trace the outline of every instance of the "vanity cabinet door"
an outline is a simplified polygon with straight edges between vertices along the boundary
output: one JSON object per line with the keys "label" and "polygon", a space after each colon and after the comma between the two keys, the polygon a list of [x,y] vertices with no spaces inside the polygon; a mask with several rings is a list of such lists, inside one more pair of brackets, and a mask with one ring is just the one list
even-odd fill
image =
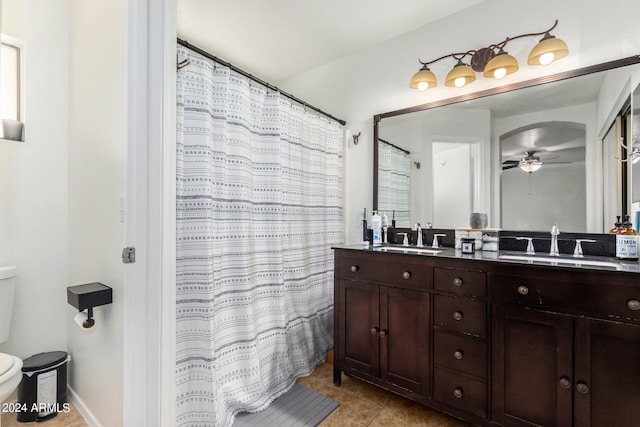
{"label": "vanity cabinet door", "polygon": [[353,369],[375,377],[379,376],[380,333],[379,304],[379,286],[374,284],[345,280],[340,280],[338,289],[339,295],[338,299],[340,306],[335,308],[338,312],[338,335],[337,356],[343,368]]}
{"label": "vanity cabinet door", "polygon": [[640,326],[627,325],[610,322],[582,319],[576,319],[575,354],[574,409],[575,425],[598,427],[602,426],[633,427],[640,425],[640,358]]}
{"label": "vanity cabinet door", "polygon": [[567,316],[522,309],[494,306],[493,345],[492,419],[501,425],[514,426],[572,426],[573,344],[573,319]]}
{"label": "vanity cabinet door", "polygon": [[428,391],[429,368],[430,364],[429,349],[429,314],[430,302],[428,293],[416,291],[382,286],[380,290],[380,324],[381,374],[383,380],[422,395],[426,395]]}
{"label": "vanity cabinet door", "polygon": [[[345,280],[340,280],[338,290],[339,296],[337,346],[337,355],[341,368],[350,373],[359,372],[421,395],[426,395],[429,388],[429,329],[430,293],[379,285],[373,283]],[[334,382],[339,383],[340,374],[335,372]]]}

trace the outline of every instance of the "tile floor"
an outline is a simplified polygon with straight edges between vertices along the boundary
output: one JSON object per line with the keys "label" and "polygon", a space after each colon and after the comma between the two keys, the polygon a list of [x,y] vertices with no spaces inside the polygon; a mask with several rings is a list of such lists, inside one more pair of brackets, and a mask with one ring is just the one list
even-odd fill
{"label": "tile floor", "polygon": [[6,413],[2,414],[1,423],[2,427],[28,427],[32,426],[45,427],[87,427],[87,424],[73,406],[71,404],[71,411],[67,413],[61,412],[53,418],[40,422],[18,423],[16,414],[10,413]]}
{"label": "tile floor", "polygon": [[[299,383],[337,401],[341,406],[321,423],[318,427],[358,427],[362,426],[375,427],[460,427],[468,425],[446,415],[429,409],[419,404],[373,386],[367,383],[351,377],[343,376],[342,383],[340,387],[333,385],[333,367],[331,363],[327,362],[318,366],[311,376],[298,379]],[[88,427],[85,422],[72,406],[72,411],[68,413],[61,413],[51,419],[41,423],[18,423],[15,414],[2,414],[2,427],[27,427],[31,426],[46,427]]]}
{"label": "tile floor", "polygon": [[355,378],[343,376],[341,385],[336,387],[333,383],[333,367],[331,363],[323,363],[317,367],[311,376],[298,379],[299,383],[337,401],[341,406],[321,423],[318,427],[354,427],[358,426],[379,427],[460,427],[469,425],[429,408],[381,389]]}

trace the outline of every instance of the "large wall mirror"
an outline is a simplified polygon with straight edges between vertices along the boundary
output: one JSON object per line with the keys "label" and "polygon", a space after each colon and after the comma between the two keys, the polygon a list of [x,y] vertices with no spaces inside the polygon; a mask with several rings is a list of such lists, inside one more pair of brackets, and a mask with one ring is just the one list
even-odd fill
{"label": "large wall mirror", "polygon": [[[417,222],[440,228],[468,227],[470,214],[474,212],[488,213],[490,227],[514,230],[548,231],[555,221],[566,232],[603,232],[612,227],[615,216],[629,212],[632,198],[619,196],[633,190],[634,199],[640,192],[640,183],[631,186],[632,180],[639,181],[640,172],[632,174],[632,168],[640,168],[640,161],[621,161],[630,155],[619,142],[632,146],[631,132],[610,132],[631,103],[633,91],[640,80],[640,55],[611,62],[374,116],[374,208],[391,216],[395,210],[397,227],[408,227]],[[637,112],[640,94],[640,88],[634,94],[633,103]],[[638,117],[634,113],[636,142],[638,144]]]}

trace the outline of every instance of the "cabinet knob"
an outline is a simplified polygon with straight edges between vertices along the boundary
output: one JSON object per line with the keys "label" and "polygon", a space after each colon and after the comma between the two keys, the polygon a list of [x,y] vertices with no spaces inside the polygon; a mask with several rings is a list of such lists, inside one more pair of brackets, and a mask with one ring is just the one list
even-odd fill
{"label": "cabinet knob", "polygon": [[463,354],[464,354],[462,350],[456,350],[453,355],[456,360],[461,360],[463,358]]}
{"label": "cabinet knob", "polygon": [[571,387],[571,381],[566,377],[561,377],[560,381],[559,383],[561,388],[568,389]]}
{"label": "cabinet knob", "polygon": [[463,280],[460,278],[455,277],[453,281],[454,286],[459,287],[461,287],[463,283]]}
{"label": "cabinet knob", "polygon": [[589,392],[589,388],[588,387],[585,383],[581,382],[580,382],[576,384],[576,389],[579,393],[586,394]]}
{"label": "cabinet knob", "polygon": [[454,397],[455,397],[459,399],[462,398],[463,394],[463,389],[459,387],[458,387],[453,391]]}
{"label": "cabinet knob", "polygon": [[352,270],[350,271],[354,273],[357,272],[359,270],[359,266],[356,265],[352,265],[350,269]]}
{"label": "cabinet knob", "polygon": [[518,293],[522,295],[527,295],[529,291],[527,287],[522,285],[518,287]]}
{"label": "cabinet knob", "polygon": [[374,328],[371,328],[370,332],[372,335],[376,335],[379,331],[380,330],[376,327],[372,327]]}
{"label": "cabinet knob", "polygon": [[381,330],[379,334],[382,337],[384,337],[388,335],[388,331],[385,330]]}
{"label": "cabinet knob", "polygon": [[640,301],[634,299],[630,299],[632,300],[627,301],[627,305],[630,310],[636,311],[640,310]]}
{"label": "cabinet knob", "polygon": [[453,313],[453,318],[457,321],[458,321],[462,320],[463,316],[462,312],[458,311],[457,311]]}
{"label": "cabinet knob", "polygon": [[409,271],[405,271],[404,273],[403,271],[402,277],[405,279],[409,279],[411,277],[411,273]]}

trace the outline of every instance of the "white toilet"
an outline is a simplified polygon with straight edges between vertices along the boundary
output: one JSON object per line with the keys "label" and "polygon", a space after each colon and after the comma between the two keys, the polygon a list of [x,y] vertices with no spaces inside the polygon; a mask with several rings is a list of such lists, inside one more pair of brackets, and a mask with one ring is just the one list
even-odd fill
{"label": "white toilet", "polygon": [[[16,267],[11,266],[9,267],[0,267],[0,344],[4,342],[8,339],[10,326],[13,310],[13,306],[15,283]],[[23,363],[20,358],[6,354],[0,352],[0,406],[9,397],[18,386],[22,378],[22,367]]]}

